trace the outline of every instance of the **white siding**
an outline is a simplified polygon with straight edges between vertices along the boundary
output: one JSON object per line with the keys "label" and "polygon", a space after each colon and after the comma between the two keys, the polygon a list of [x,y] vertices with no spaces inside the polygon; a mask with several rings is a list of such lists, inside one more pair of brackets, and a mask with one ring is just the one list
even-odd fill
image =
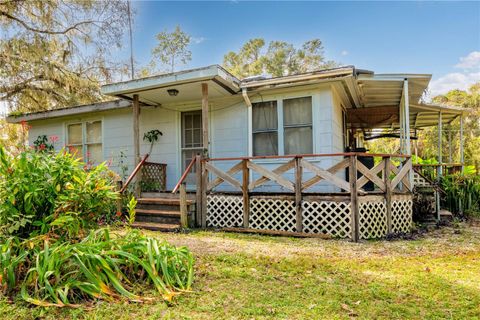
{"label": "white siding", "polygon": [[[65,127],[67,123],[99,119],[103,121],[103,145],[104,159],[110,162],[113,169],[120,173],[121,169],[118,164],[121,150],[127,155],[128,174],[132,171],[134,166],[132,116],[131,109],[121,109],[87,114],[79,116],[37,121],[31,123],[30,144],[34,141],[38,135],[46,134],[48,136],[56,135],[60,138],[56,146],[58,150],[65,145]],[[266,92],[251,96],[252,102],[276,100],[298,97],[312,96],[313,144],[313,153],[334,153],[343,152],[342,117],[339,99],[328,85],[323,85],[301,89],[284,89],[270,94]],[[209,124],[210,146],[210,155],[213,158],[249,156],[248,107],[237,96],[231,100],[220,102],[211,102]],[[167,163],[167,189],[171,190],[178,180],[181,174],[181,111],[167,107],[142,108],[140,115],[140,125],[141,155],[146,154],[149,150],[149,144],[142,139],[145,132],[155,129],[159,130],[164,134],[154,146],[149,161]],[[325,169],[342,159],[338,158],[319,158],[310,160]],[[321,183],[308,191],[321,192],[335,192],[339,190],[326,183]],[[257,160],[258,163],[271,169],[289,160]],[[226,170],[238,162],[236,161],[214,162],[219,168]],[[288,191],[281,188],[265,185],[260,191]],[[286,174],[287,179],[294,181],[293,169]],[[234,190],[229,185],[222,184],[223,191]],[[313,175],[306,171],[303,177],[305,181]],[[259,175],[252,174],[251,179],[256,179]],[[198,107],[189,109],[200,110],[200,101]],[[278,130],[283,130],[281,122]],[[340,172],[338,176],[344,176],[344,172]]]}

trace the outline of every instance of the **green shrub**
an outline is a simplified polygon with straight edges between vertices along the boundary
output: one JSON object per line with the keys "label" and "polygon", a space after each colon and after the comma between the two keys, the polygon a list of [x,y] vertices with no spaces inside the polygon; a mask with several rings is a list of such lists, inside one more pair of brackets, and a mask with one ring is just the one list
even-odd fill
{"label": "green shrub", "polygon": [[115,216],[115,201],[119,196],[115,189],[115,175],[103,164],[86,171],[83,163],[67,152],[62,151],[57,154],[46,152],[25,151],[15,156],[7,154],[4,149],[0,147],[0,233],[7,235],[14,235],[24,238],[34,235],[43,234],[50,232],[71,237],[77,236],[82,230],[103,221],[111,221]]}
{"label": "green shrub", "polygon": [[480,217],[480,176],[474,175],[467,175],[455,174],[453,175],[449,175],[442,177],[441,182],[442,189],[447,193],[442,204],[452,212],[457,213],[462,212],[468,216],[475,216]]}
{"label": "green shrub", "polygon": [[21,243],[15,236],[0,244],[0,287],[5,295],[14,296],[19,293],[21,298],[30,303],[41,306],[73,306],[86,301],[97,299],[110,301],[124,298],[133,301],[142,301],[150,299],[141,296],[141,289],[147,286],[154,286],[166,301],[171,301],[175,295],[190,290],[193,278],[193,257],[190,251],[184,247],[176,248],[163,241],[143,236],[137,231],[131,231],[126,234],[112,234],[107,228],[93,231],[84,239],[78,243],[66,242],[42,236]]}

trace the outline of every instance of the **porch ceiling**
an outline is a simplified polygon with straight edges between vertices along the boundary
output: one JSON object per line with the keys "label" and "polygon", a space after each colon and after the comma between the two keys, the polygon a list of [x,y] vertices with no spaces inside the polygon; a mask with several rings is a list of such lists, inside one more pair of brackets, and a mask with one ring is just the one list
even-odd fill
{"label": "porch ceiling", "polygon": [[[139,96],[139,101],[148,105],[164,105],[196,101],[201,101],[202,97],[201,83],[207,83],[209,91],[209,98],[220,98],[236,94],[240,89],[239,87],[240,81],[231,75],[218,65],[208,67],[167,74],[135,80],[102,86],[102,93],[118,97],[125,99],[132,100],[135,93]],[[171,89],[178,89],[178,94],[174,97],[167,92]]]}
{"label": "porch ceiling", "polygon": [[396,129],[400,127],[399,122],[399,109],[404,93],[404,88],[405,80],[408,80],[408,93],[410,110],[410,127],[411,129],[438,125],[439,113],[442,112],[442,123],[449,123],[468,110],[461,108],[426,104],[421,101],[424,93],[431,79],[431,75],[427,74],[360,74],[356,81],[360,103],[356,109],[347,109],[347,121],[350,128],[380,129],[385,128]]}

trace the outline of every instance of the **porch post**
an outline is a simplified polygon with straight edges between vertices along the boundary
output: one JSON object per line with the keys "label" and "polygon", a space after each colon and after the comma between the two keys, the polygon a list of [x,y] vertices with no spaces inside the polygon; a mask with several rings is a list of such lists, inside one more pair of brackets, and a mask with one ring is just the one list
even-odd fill
{"label": "porch post", "polygon": [[460,117],[460,155],[461,171],[463,174],[464,170],[464,145],[463,130],[464,128],[463,113]]}
{"label": "porch post", "polygon": [[443,162],[442,155],[442,115],[441,110],[438,115],[438,160],[439,164],[438,177],[436,178],[440,178],[442,175],[442,160]]}
{"label": "porch post", "polygon": [[[403,99],[405,119],[405,151],[407,155],[411,156],[411,151],[410,122],[409,101],[409,90],[408,79],[404,79],[404,89],[403,91],[404,95]],[[409,170],[408,176],[410,184],[413,188],[413,170]]]}
{"label": "porch post", "polygon": [[203,140],[203,149],[204,157],[208,158],[209,154],[209,149],[208,118],[208,84],[206,83],[202,83],[202,118]]}
{"label": "porch post", "polygon": [[[139,164],[141,160],[140,155],[140,143],[139,138],[140,140],[139,125],[139,119],[140,111],[139,98],[138,94],[134,94],[133,97],[132,107],[133,107],[133,131],[134,159],[135,165]],[[135,184],[135,192],[136,196],[140,196],[141,188],[140,184],[142,175],[141,174],[141,170],[139,170]]]}

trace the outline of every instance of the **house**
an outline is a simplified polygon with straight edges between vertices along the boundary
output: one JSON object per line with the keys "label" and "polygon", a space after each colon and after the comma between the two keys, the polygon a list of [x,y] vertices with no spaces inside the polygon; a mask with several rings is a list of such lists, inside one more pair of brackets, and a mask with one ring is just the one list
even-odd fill
{"label": "house", "polygon": [[[462,117],[464,109],[426,104],[421,100],[432,76],[427,74],[378,74],[350,66],[276,78],[255,77],[239,80],[218,65],[111,84],[102,87],[102,93],[119,100],[8,117],[9,122],[27,121],[31,126],[29,137],[31,144],[39,136],[58,136],[55,147],[75,149],[85,159],[93,163],[108,161],[114,170],[132,172],[137,165],[144,167],[138,180],[149,181],[142,186],[160,191],[171,191],[178,188],[179,183],[185,183],[188,190],[197,193],[191,200],[197,204],[192,218],[198,226],[254,228],[286,232],[323,233],[353,239],[379,237],[391,232],[408,231],[411,225],[412,195],[414,175],[411,159],[411,136],[424,127],[447,123]],[[401,150],[395,155],[371,155],[362,150],[364,140],[374,138],[385,131],[400,139]],[[149,152],[150,144],[141,138],[150,130],[160,130],[162,134],[146,161],[143,157]]]}

